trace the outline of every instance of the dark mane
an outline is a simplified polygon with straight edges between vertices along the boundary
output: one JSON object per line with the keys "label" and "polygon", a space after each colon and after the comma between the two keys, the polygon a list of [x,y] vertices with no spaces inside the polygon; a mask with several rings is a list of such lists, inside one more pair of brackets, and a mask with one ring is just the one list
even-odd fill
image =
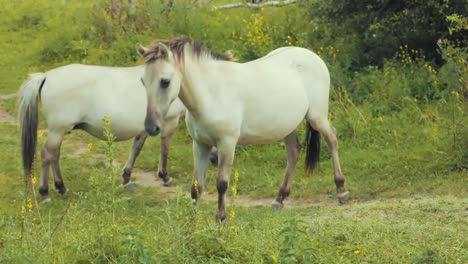
{"label": "dark mane", "polygon": [[171,50],[174,55],[177,62],[182,62],[184,57],[184,49],[187,44],[192,50],[193,54],[197,59],[203,56],[207,56],[215,60],[230,61],[234,60],[232,56],[229,52],[224,53],[220,53],[207,49],[203,43],[195,43],[192,38],[188,37],[178,37],[180,38],[175,38],[169,41],[167,40],[157,40],[153,41],[146,52],[142,56],[145,62],[145,63],[149,63],[155,61],[153,60],[164,58],[165,55],[160,51],[158,44],[161,43],[167,46]]}

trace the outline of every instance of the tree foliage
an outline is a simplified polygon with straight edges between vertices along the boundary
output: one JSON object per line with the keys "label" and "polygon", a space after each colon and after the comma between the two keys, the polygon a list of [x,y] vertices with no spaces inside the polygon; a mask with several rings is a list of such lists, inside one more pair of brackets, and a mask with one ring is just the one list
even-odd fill
{"label": "tree foliage", "polygon": [[466,0],[368,0],[332,0],[330,1],[315,1],[309,5],[309,15],[313,17],[318,21],[324,22],[329,25],[331,35],[347,35],[356,34],[356,44],[360,53],[358,60],[360,66],[369,64],[376,65],[381,65],[385,59],[390,58],[398,51],[401,46],[407,45],[410,49],[421,50],[428,60],[435,60],[438,64],[442,64],[442,58],[438,50],[437,42],[441,39],[447,39],[461,46],[466,46],[468,39],[467,23],[468,5]]}

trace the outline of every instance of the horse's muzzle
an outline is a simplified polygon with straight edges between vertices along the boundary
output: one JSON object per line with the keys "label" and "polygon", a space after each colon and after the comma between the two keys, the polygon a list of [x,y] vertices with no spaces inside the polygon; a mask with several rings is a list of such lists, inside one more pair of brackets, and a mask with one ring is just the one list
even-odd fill
{"label": "horse's muzzle", "polygon": [[159,120],[158,121],[158,116],[155,112],[151,111],[148,111],[145,119],[144,126],[147,133],[151,136],[156,136],[160,133],[161,129],[161,124]]}
{"label": "horse's muzzle", "polygon": [[157,136],[160,132],[160,127],[156,125],[148,126],[145,125],[145,129],[147,133],[151,136]]}
{"label": "horse's muzzle", "polygon": [[151,136],[157,136],[160,132],[160,127],[158,123],[159,122],[153,122],[151,118],[147,118],[145,121],[145,129],[147,133]]}

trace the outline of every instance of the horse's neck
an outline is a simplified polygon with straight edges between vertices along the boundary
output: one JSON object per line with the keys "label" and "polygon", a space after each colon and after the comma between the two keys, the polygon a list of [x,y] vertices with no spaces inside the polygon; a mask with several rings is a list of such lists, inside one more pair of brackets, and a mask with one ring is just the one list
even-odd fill
{"label": "horse's neck", "polygon": [[211,98],[211,97],[203,83],[207,83],[205,79],[206,74],[206,70],[211,62],[209,61],[187,61],[182,70],[182,84],[180,92],[179,97],[184,104],[188,110],[192,115],[196,116],[201,113]]}

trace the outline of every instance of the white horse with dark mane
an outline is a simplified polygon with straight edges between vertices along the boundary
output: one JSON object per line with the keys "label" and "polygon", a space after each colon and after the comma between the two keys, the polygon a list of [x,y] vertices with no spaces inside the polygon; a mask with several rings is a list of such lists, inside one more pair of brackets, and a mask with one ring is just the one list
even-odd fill
{"label": "white horse with dark mane", "polygon": [[[344,186],[345,180],[340,167],[337,145],[336,131],[328,121],[328,107],[330,80],[328,69],[323,61],[314,53],[306,49],[297,47],[285,47],[274,50],[266,56],[247,63],[237,63],[229,60],[229,55],[216,53],[208,50],[201,44],[194,43],[190,38],[180,38],[170,41],[156,41],[148,48],[140,47],[138,51],[145,61],[145,70],[142,80],[146,88],[148,97],[148,110],[145,123],[146,131],[151,135],[155,135],[159,129],[166,127],[165,118],[170,112],[170,104],[179,98],[188,109],[186,122],[193,140],[194,170],[193,182],[197,181],[200,184],[192,184],[192,198],[197,200],[201,193],[210,150],[212,146],[217,146],[219,171],[217,176],[218,204],[217,221],[225,220],[225,197],[237,144],[266,144],[284,139],[288,156],[288,161],[284,181],[273,204],[274,207],[283,207],[283,200],[290,194],[291,180],[298,158],[301,146],[298,139],[296,128],[305,117],[307,121],[306,150],[306,168],[311,171],[319,160],[320,140],[319,133],[323,135],[332,153],[334,176],[339,202],[345,202],[350,197]],[[194,186],[199,186],[197,191]]]}
{"label": "white horse with dark mane", "polygon": [[[81,129],[98,138],[104,140],[103,127],[103,117],[108,116],[111,120],[111,131],[117,142],[135,137],[130,156],[123,170],[123,185],[130,184],[131,171],[148,135],[145,131],[144,124],[147,108],[147,98],[146,91],[140,80],[144,72],[144,66],[126,67],[110,67],[73,64],[57,68],[44,73],[33,73],[23,85],[20,92],[19,105],[19,115],[21,130],[21,142],[24,171],[26,175],[31,175],[33,166],[37,139],[38,117],[38,101],[42,103],[43,112],[47,121],[48,137],[41,151],[42,168],[41,173],[41,185],[39,190],[43,202],[49,201],[48,190],[49,165],[53,171],[55,186],[60,194],[65,193],[66,189],[63,182],[59,166],[60,150],[64,135],[75,129]],[[185,114],[186,108],[180,100],[174,100],[170,106],[164,120],[166,126],[160,131],[152,131],[153,135],[161,133],[161,147],[158,174],[166,187],[172,180],[167,174],[167,162],[170,140],[176,129],[180,117]]]}

